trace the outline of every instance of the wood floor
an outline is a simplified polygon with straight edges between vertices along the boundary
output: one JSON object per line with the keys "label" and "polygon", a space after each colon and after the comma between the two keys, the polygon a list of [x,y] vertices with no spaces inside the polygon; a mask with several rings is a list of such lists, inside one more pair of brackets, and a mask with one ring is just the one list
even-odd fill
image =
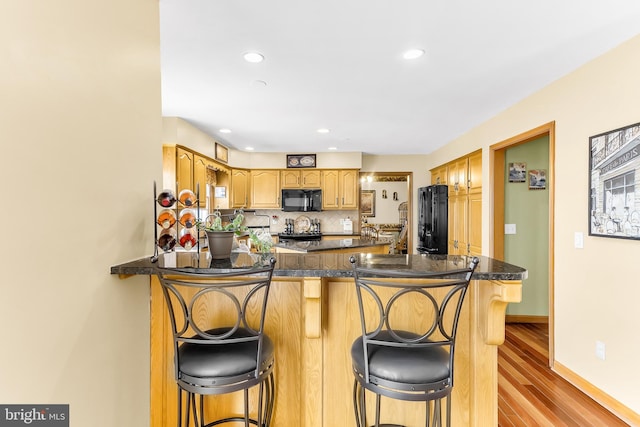
{"label": "wood floor", "polygon": [[610,427],[627,425],[608,411],[548,368],[548,324],[507,324],[505,343],[498,348],[498,371],[499,375],[498,386],[499,427],[546,426],[573,426],[578,427],[595,426]]}

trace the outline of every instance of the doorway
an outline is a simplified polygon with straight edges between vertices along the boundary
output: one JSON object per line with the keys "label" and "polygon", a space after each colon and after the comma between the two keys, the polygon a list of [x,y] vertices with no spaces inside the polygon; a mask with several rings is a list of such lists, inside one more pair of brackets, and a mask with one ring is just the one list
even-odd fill
{"label": "doorway", "polygon": [[[360,185],[361,201],[364,194],[367,198],[366,212],[363,212],[363,204],[360,205],[360,221],[375,224],[380,230],[392,233],[397,242],[401,235],[406,236],[403,245],[406,249],[407,253],[411,253],[412,243],[412,185],[412,172],[360,172]],[[373,201],[372,205],[369,200]]]}
{"label": "doorway", "polygon": [[[533,141],[543,137],[548,138],[549,153],[548,162],[548,171],[546,171],[546,185],[548,189],[548,248],[547,252],[548,262],[548,295],[549,357],[548,363],[549,367],[553,367],[554,353],[554,284],[553,280],[554,276],[554,219],[553,215],[554,209],[554,180],[555,122],[551,122],[493,145],[489,148],[489,158],[491,175],[490,180],[490,186],[492,190],[491,216],[494,220],[490,225],[490,234],[492,238],[490,242],[490,256],[500,260],[505,260],[505,208],[506,198],[505,177],[507,166],[507,150]],[[526,181],[524,185],[531,185]]]}

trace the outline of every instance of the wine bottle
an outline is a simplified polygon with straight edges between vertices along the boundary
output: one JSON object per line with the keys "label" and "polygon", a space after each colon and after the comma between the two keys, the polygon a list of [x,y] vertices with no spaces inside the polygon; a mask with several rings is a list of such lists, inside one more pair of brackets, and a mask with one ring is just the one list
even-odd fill
{"label": "wine bottle", "polygon": [[179,242],[180,246],[188,250],[192,249],[197,243],[197,239],[192,230],[184,228],[186,229],[181,229],[180,233]]}
{"label": "wine bottle", "polygon": [[175,224],[176,220],[175,212],[170,209],[163,209],[159,214],[157,220],[157,224],[161,226],[163,229],[167,229],[171,227]]}
{"label": "wine bottle", "polygon": [[184,189],[179,193],[179,197],[178,198],[180,202],[184,206],[194,206],[196,203],[196,197],[194,192],[188,189]]}
{"label": "wine bottle", "polygon": [[171,228],[170,229],[166,229],[162,231],[159,237],[157,242],[158,246],[165,252],[169,252],[169,251],[173,250],[177,243],[175,230]]}
{"label": "wine bottle", "polygon": [[176,198],[172,190],[164,189],[157,197],[157,202],[163,207],[167,208],[172,207],[175,203],[176,202]]}
{"label": "wine bottle", "polygon": [[196,222],[196,217],[195,212],[191,209],[184,209],[180,212],[179,219],[180,224],[187,228],[191,228],[195,226]]}

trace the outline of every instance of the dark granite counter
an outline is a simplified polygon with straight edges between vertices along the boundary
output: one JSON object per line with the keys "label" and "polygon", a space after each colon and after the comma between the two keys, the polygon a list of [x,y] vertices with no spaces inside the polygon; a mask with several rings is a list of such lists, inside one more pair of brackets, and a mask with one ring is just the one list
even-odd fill
{"label": "dark granite counter", "polygon": [[282,241],[276,244],[275,247],[298,252],[305,253],[325,251],[331,251],[347,249],[352,249],[389,245],[389,242],[369,239],[353,238],[346,238],[342,239],[309,241],[296,241],[292,240],[288,241]]}
{"label": "dark granite counter", "polygon": [[[152,263],[148,257],[111,267],[111,274],[126,275],[155,275],[158,268],[171,268],[177,272],[198,270],[204,273],[229,269],[248,268],[268,262],[269,257],[276,257],[275,277],[352,277],[349,257],[353,254],[341,253],[325,253],[321,251],[313,253],[256,254],[242,253],[233,253],[229,260],[211,260],[207,252],[177,252],[160,255],[157,263]],[[450,255],[406,255],[354,254],[360,257],[361,263],[389,270],[443,271],[459,268],[467,262],[467,257]],[[526,279],[527,275],[526,269],[481,255],[479,264],[473,276],[474,280],[494,280],[505,281]]]}

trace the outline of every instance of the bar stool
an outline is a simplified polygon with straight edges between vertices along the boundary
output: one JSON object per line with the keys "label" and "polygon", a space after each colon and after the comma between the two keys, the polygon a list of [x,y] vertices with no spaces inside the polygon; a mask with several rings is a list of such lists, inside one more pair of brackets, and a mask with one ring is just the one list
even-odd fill
{"label": "bar stool", "polygon": [[[178,386],[178,426],[214,426],[219,424],[244,422],[245,427],[251,424],[261,427],[269,427],[274,405],[275,389],[273,370],[275,361],[273,341],[264,333],[265,314],[275,259],[271,258],[265,266],[246,269],[229,269],[214,273],[180,272],[178,277],[174,271],[158,269],[158,275],[169,311],[174,341],[175,378]],[[205,421],[204,396],[232,393],[243,389],[244,397],[244,413],[227,415],[214,421]],[[259,385],[257,408],[251,414],[249,408],[249,389]]]}
{"label": "bar stool", "polygon": [[439,271],[416,271],[417,267],[369,264],[366,257],[351,256],[350,260],[354,275],[362,328],[362,335],[353,342],[351,349],[352,369],[355,376],[353,394],[356,423],[357,427],[368,427],[365,390],[375,393],[375,426],[400,426],[396,424],[380,424],[381,414],[381,397],[410,401],[424,401],[426,405],[426,426],[443,426],[441,400],[446,399],[445,425],[451,426],[451,408],[450,395],[453,387],[455,338],[458,321],[464,298],[472,275],[478,263],[478,258],[460,257],[457,267],[450,259],[433,262],[431,266]]}

